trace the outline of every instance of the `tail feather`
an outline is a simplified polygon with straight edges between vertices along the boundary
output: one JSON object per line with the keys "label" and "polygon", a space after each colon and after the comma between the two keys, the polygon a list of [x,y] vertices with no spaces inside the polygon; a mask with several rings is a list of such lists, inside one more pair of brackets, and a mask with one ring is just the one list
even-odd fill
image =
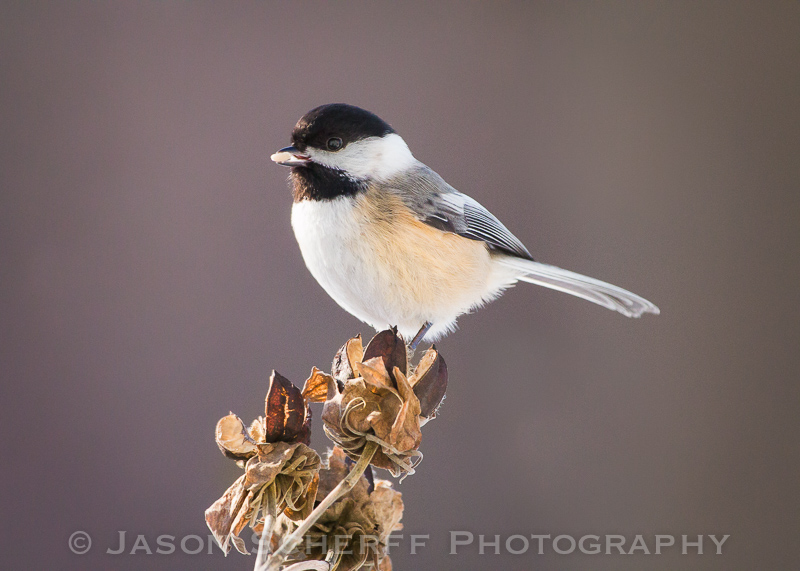
{"label": "tail feather", "polygon": [[576,296],[616,311],[628,317],[639,317],[643,313],[660,314],[659,308],[649,301],[631,292],[619,287],[596,279],[550,265],[537,262],[509,256],[503,256],[498,259],[502,264],[519,272],[518,280],[539,285]]}

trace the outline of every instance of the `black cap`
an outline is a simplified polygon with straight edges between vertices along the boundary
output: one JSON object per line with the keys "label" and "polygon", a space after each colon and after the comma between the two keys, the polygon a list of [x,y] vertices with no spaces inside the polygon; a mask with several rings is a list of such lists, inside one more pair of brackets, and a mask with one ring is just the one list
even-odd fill
{"label": "black cap", "polygon": [[391,126],[375,114],[355,106],[341,103],[321,105],[308,112],[297,123],[292,134],[292,141],[295,147],[302,151],[308,146],[324,150],[330,138],[339,138],[345,144],[370,137],[381,137],[395,132]]}

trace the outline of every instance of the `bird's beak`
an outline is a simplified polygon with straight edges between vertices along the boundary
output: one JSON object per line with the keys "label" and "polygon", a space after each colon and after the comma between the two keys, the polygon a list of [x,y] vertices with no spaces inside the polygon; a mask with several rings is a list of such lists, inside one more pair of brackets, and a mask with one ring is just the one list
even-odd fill
{"label": "bird's beak", "polygon": [[289,146],[281,149],[270,157],[272,161],[279,165],[290,167],[304,166],[311,162],[310,157],[302,154],[295,146]]}

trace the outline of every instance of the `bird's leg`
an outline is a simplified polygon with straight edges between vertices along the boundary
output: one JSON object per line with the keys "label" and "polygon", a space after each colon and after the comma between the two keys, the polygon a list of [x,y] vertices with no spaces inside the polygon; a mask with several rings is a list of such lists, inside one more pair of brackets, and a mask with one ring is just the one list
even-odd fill
{"label": "bird's leg", "polygon": [[425,322],[411,342],[409,346],[412,353],[414,352],[419,344],[423,339],[426,334],[432,326],[432,322]]}

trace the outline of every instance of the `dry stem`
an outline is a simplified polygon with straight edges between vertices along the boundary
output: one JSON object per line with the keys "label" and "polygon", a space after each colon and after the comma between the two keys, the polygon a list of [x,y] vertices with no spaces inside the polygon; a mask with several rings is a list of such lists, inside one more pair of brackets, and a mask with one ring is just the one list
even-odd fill
{"label": "dry stem", "polygon": [[259,542],[254,571],[259,571],[265,567],[269,553],[270,545],[277,512],[275,483],[274,482],[269,485],[267,492],[267,507],[265,516],[264,525]]}

